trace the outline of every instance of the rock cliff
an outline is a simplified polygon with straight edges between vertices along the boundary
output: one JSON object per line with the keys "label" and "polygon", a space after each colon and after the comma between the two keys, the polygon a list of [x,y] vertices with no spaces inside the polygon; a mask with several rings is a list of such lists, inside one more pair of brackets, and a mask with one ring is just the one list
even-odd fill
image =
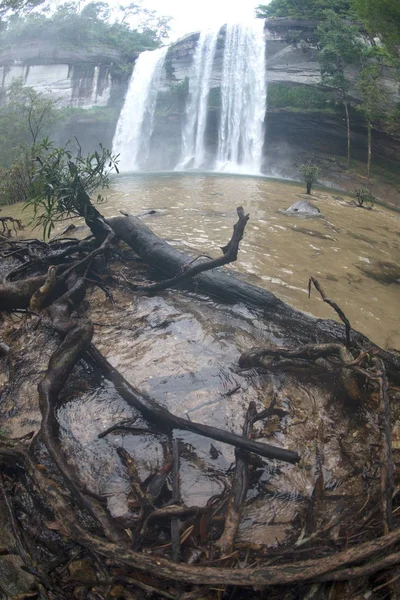
{"label": "rock cliff", "polygon": [[[265,22],[268,87],[271,100],[267,104],[264,172],[271,174],[293,176],[296,163],[303,158],[308,159],[321,158],[328,166],[328,180],[333,182],[346,177],[336,160],[346,154],[346,131],[342,107],[331,92],[321,85],[320,69],[315,44],[315,23],[285,19],[272,19]],[[0,50],[0,84],[6,87],[14,77],[23,77],[25,82],[39,91],[58,99],[60,107],[113,107],[106,120],[98,120],[92,115],[75,117],[58,132],[57,142],[76,134],[83,141],[84,149],[90,151],[97,142],[111,146],[119,109],[127,89],[129,74],[117,77],[113,75],[121,60],[117,51],[105,47],[77,48],[59,47],[44,42]],[[159,159],[154,168],[167,169],[175,166],[180,151],[182,122],[185,116],[185,103],[188,91],[187,83],[199,34],[192,33],[174,43],[168,51],[162,87],[157,106],[153,144],[159,151]],[[221,27],[211,78],[213,89],[209,100],[207,130],[207,141],[210,147],[217,143],[215,132],[219,117],[219,89],[221,81],[223,47],[225,30]],[[397,171],[400,157],[400,142],[387,135],[378,124],[373,133],[374,159],[384,167]],[[361,161],[366,161],[366,133],[364,121],[355,109],[358,99],[355,83],[358,71],[349,68],[348,75],[351,83],[353,146],[353,157]],[[391,70],[386,70],[384,83],[395,102],[400,102],[398,84]],[[272,99],[277,89],[283,98],[289,89],[304,99],[295,106]],[[313,101],[318,94],[319,106]]]}
{"label": "rock cliff", "polygon": [[0,51],[0,82],[2,87],[7,87],[13,79],[22,77],[26,85],[32,87],[45,95],[58,100],[60,107],[74,107],[90,108],[94,106],[106,106],[109,101],[113,84],[111,73],[112,67],[121,60],[118,52],[110,48],[102,47],[93,47],[89,49],[82,49],[62,47],[43,42],[39,43],[29,43],[15,47],[5,48]]}

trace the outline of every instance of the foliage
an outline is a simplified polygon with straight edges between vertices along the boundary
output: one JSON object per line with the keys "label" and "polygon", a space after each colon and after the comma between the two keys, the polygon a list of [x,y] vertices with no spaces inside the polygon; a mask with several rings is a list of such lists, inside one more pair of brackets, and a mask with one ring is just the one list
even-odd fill
{"label": "foliage", "polygon": [[343,103],[346,115],[347,135],[347,169],[350,165],[351,155],[351,128],[347,94],[349,87],[346,70],[349,65],[357,64],[361,59],[363,48],[363,42],[356,27],[350,24],[332,11],[326,11],[324,21],[318,26],[317,30],[320,50],[319,55],[320,66],[322,78],[322,84],[333,88],[337,90]]}
{"label": "foliage", "polygon": [[376,198],[375,197],[369,189],[370,188],[362,187],[360,188],[355,188],[353,194],[354,198],[356,199],[357,205],[361,207],[365,204],[369,203],[372,207],[376,200]]}
{"label": "foliage", "polygon": [[155,12],[141,7],[140,3],[131,3],[127,7],[121,6],[118,14],[113,11],[107,2],[92,2],[82,7],[80,3],[76,1],[59,4],[53,13],[36,12],[23,16],[16,15],[10,18],[7,29],[0,35],[0,42],[3,47],[8,45],[45,40],[58,46],[62,45],[77,48],[93,48],[97,46],[105,46],[118,50],[123,59],[123,64],[133,64],[139,52],[157,48],[168,34],[169,28],[169,17],[158,17]]}
{"label": "foliage", "polygon": [[384,125],[387,133],[392,136],[398,140],[400,140],[400,103],[399,105],[394,106],[386,116]]}
{"label": "foliage", "polygon": [[357,13],[373,36],[379,34],[384,44],[391,54],[398,58],[400,57],[400,5],[399,0],[354,0],[354,6]]}
{"label": "foliage", "polygon": [[24,87],[22,79],[17,79],[12,82],[7,91],[7,102],[0,110],[0,167],[8,167],[16,161],[20,154],[25,152],[27,147],[34,146],[39,138],[48,130],[54,119],[56,102],[43,96],[30,87]]}
{"label": "foliage", "polygon": [[389,98],[387,93],[381,82],[381,76],[382,66],[377,63],[367,63],[360,72],[357,84],[357,88],[361,95],[361,102],[357,108],[363,115],[367,123],[368,143],[368,154],[367,167],[368,177],[370,176],[372,152],[372,133],[373,121],[384,115],[389,103]]}
{"label": "foliage", "polygon": [[358,64],[361,59],[363,48],[363,43],[357,27],[348,23],[342,19],[332,11],[325,12],[325,19],[318,27],[319,46],[320,48],[319,57],[323,84],[335,88],[340,92],[343,98],[348,90],[349,86],[345,70],[347,66],[354,64]]}
{"label": "foliage", "polygon": [[[110,150],[106,149],[100,144],[100,150],[83,157],[80,152],[80,147],[73,149],[71,143],[61,148],[56,148],[48,139],[44,139],[40,146],[40,155],[37,160],[33,181],[35,188],[35,193],[26,201],[26,206],[33,206],[35,223],[43,228],[44,238],[49,237],[57,221],[70,217],[77,216],[87,218],[87,212],[91,205],[88,201],[88,196],[95,190],[107,188],[109,184],[111,172],[117,170],[117,157],[112,155]],[[96,202],[102,202],[102,197],[98,193]]]}
{"label": "foliage", "polygon": [[182,113],[185,109],[186,101],[189,91],[189,78],[185,77],[184,79],[171,85],[168,91],[159,91],[157,99],[157,106],[156,110],[158,116],[164,116],[175,112]]}
{"label": "foliage", "polygon": [[364,116],[367,122],[371,124],[373,120],[377,119],[385,115],[389,102],[388,94],[383,86],[381,82],[381,69],[379,65],[370,63],[365,65],[360,72],[357,84],[357,88],[361,95],[361,103],[356,107]]}
{"label": "foliage", "polygon": [[348,15],[351,7],[351,0],[272,0],[268,5],[259,5],[256,9],[256,17],[261,18],[280,17],[284,17],[304,19],[314,19],[318,20],[323,18],[325,10],[329,9],[340,15]]}
{"label": "foliage", "polygon": [[90,108],[74,107],[64,107],[56,110],[54,114],[54,120],[56,127],[64,122],[77,121],[81,119],[89,120],[93,120],[99,123],[107,124],[116,122],[118,118],[120,110],[119,106],[94,106]]}
{"label": "foliage", "polygon": [[0,168],[0,205],[13,204],[19,202],[24,202],[29,198],[31,191],[33,168],[32,158],[30,149],[24,149],[15,160],[13,164],[7,168]]}
{"label": "foliage", "polygon": [[268,108],[285,108],[291,110],[332,110],[333,100],[329,93],[322,91],[306,85],[288,85],[284,83],[272,83],[268,85]]}
{"label": "foliage", "polygon": [[307,194],[310,194],[313,184],[317,182],[321,171],[320,167],[314,164],[310,163],[304,163],[299,165],[298,170],[303,180],[306,184],[306,188]]}
{"label": "foliage", "polygon": [[0,0],[0,19],[12,11],[14,14],[22,11],[27,12],[35,8],[44,2],[44,0]]}

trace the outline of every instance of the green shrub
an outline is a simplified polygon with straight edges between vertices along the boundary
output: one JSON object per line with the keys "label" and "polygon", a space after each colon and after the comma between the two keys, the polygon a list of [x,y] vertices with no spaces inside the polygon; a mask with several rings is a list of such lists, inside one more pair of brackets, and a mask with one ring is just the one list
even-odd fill
{"label": "green shrub", "polygon": [[273,83],[268,85],[268,94],[267,99],[269,108],[284,108],[302,110],[332,110],[334,106],[334,100],[329,93],[304,85],[289,85],[281,83]]}
{"label": "green shrub", "polygon": [[354,199],[355,198],[356,202],[359,207],[363,207],[365,203],[366,204],[370,204],[372,207],[376,201],[376,198],[369,189],[370,188],[363,187],[359,188],[355,188],[353,194]]}
{"label": "green shrub", "polygon": [[32,191],[32,186],[33,164],[30,151],[26,150],[21,152],[20,156],[16,159],[10,167],[6,168],[0,168],[0,205],[14,204],[20,202],[25,202],[29,197]]}

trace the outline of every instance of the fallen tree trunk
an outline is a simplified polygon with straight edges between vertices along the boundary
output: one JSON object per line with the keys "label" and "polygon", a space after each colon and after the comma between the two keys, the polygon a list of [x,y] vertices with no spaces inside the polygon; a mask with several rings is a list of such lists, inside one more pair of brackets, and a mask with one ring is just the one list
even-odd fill
{"label": "fallen tree trunk", "polygon": [[[198,274],[195,279],[196,289],[213,297],[232,303],[242,303],[251,308],[262,312],[264,319],[279,328],[279,332],[291,345],[298,346],[302,344],[335,342],[346,343],[346,332],[342,324],[329,319],[319,319],[293,308],[265,289],[248,283],[226,269],[220,268]],[[158,270],[163,277],[172,278],[187,267],[192,258],[173,247],[154,233],[136,217],[131,215],[111,218],[107,221],[114,231],[117,237],[128,245],[150,266]],[[384,360],[387,372],[398,381],[400,377],[400,358],[395,354],[380,349],[380,356]],[[358,350],[371,348],[371,342],[367,337],[352,329],[351,336],[351,346]],[[191,281],[185,285],[194,285]]]}

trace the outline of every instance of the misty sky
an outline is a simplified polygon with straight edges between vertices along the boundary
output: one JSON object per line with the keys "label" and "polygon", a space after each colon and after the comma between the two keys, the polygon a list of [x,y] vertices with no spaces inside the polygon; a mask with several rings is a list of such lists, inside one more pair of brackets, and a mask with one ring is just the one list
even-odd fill
{"label": "misty sky", "polygon": [[150,9],[157,10],[158,13],[173,17],[171,24],[171,39],[175,39],[186,33],[222,24],[229,20],[234,20],[238,21],[254,17],[254,9],[259,4],[268,4],[269,0],[144,0],[143,5]]}

